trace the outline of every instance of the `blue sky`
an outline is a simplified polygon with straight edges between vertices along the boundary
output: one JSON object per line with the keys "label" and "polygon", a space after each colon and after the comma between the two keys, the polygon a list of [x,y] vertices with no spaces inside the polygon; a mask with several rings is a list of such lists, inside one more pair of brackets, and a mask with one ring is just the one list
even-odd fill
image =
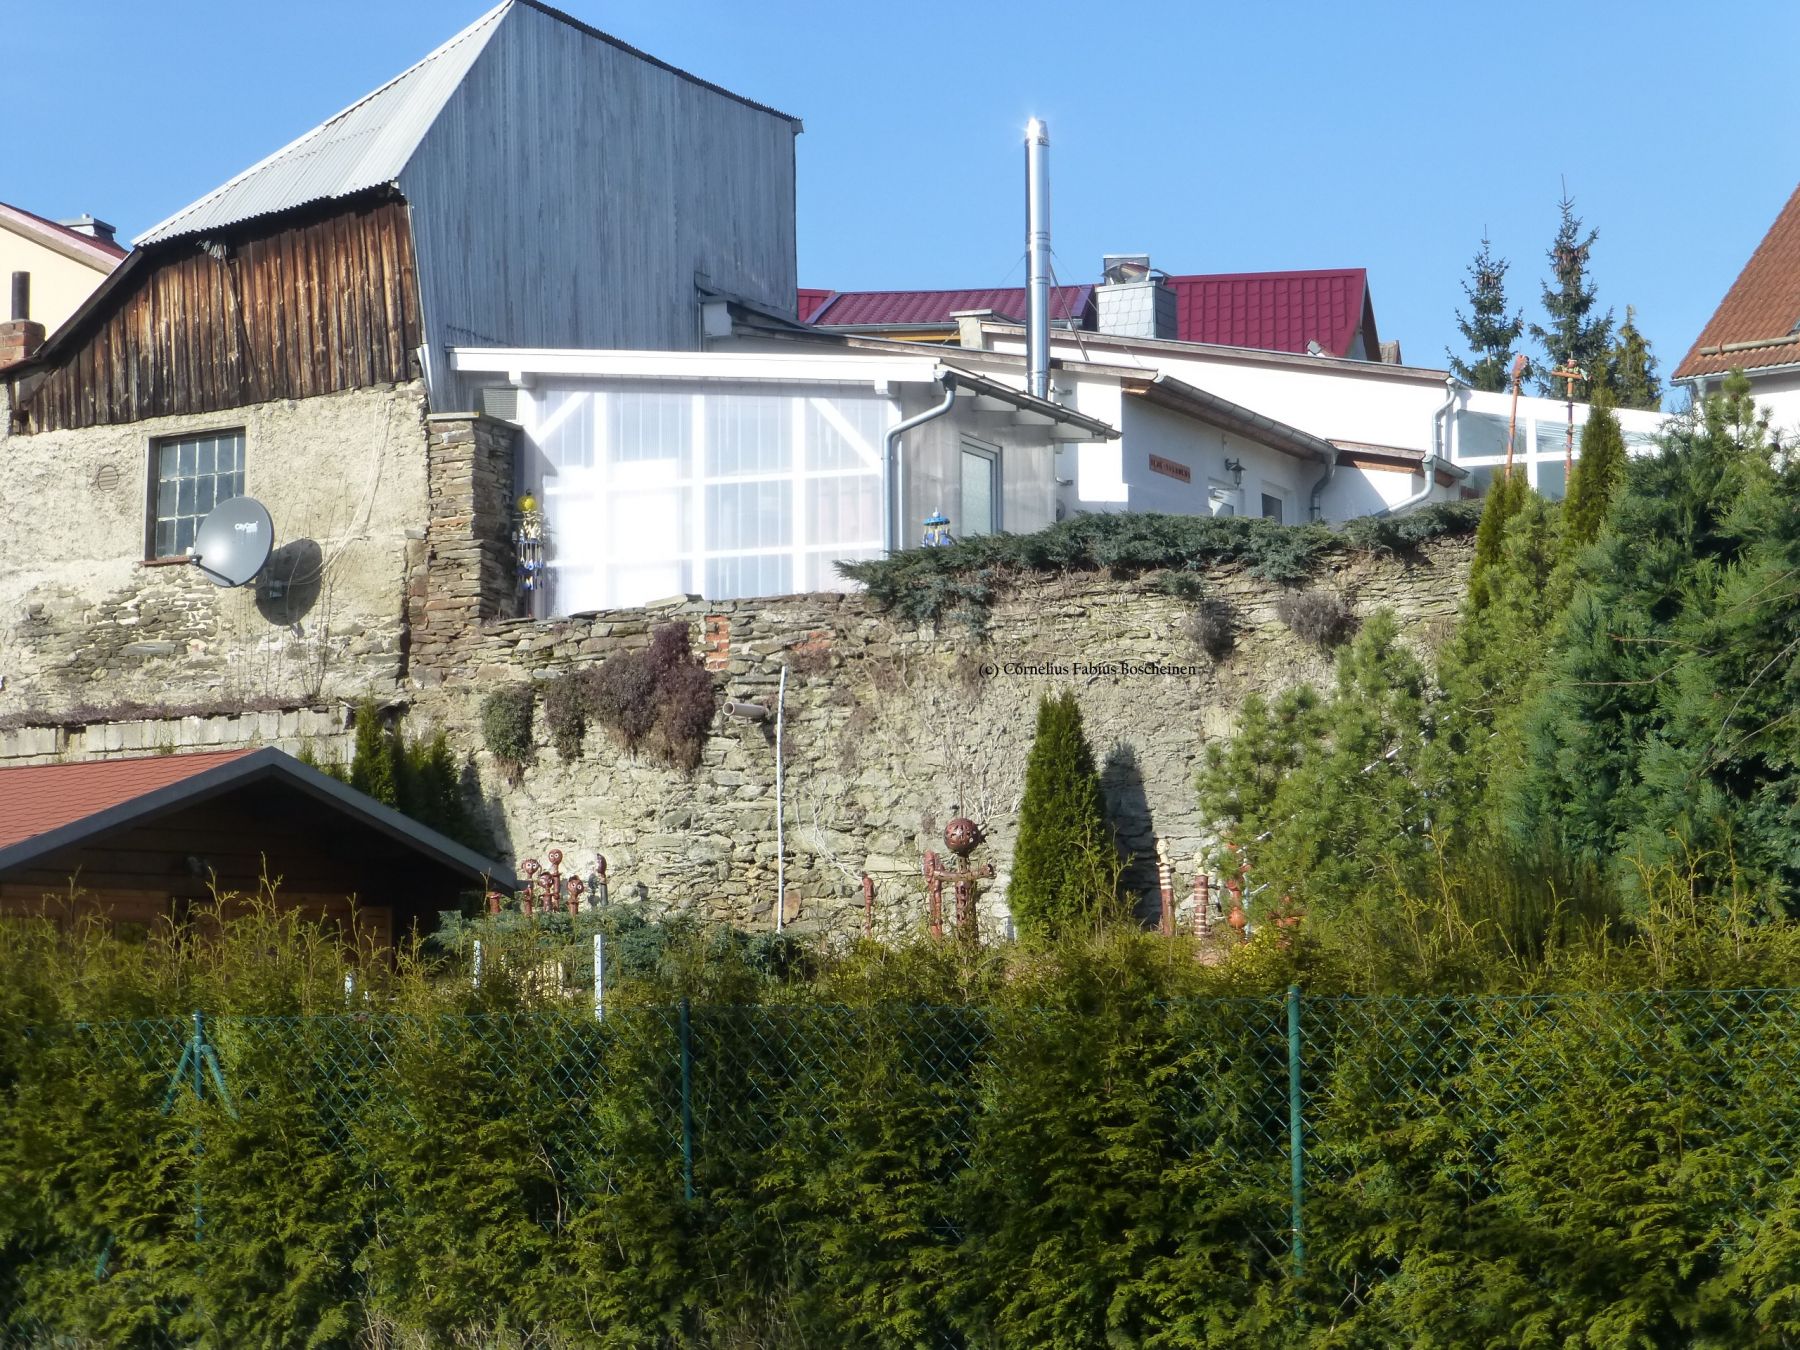
{"label": "blue sky", "polygon": [[[681,67],[806,119],[799,145],[799,258],[801,283],[842,289],[1018,284],[1023,276],[1022,125],[1035,114],[1051,126],[1054,240],[1060,280],[1093,280],[1104,251],[1144,251],[1171,272],[1366,266],[1381,330],[1413,364],[1442,365],[1465,268],[1484,230],[1511,263],[1510,298],[1533,318],[1563,180],[1599,238],[1592,263],[1602,306],[1635,305],[1667,374],[1683,353],[1800,178],[1800,125],[1783,105],[1800,39],[1800,5],[1550,4],[1042,4],[767,0],[567,0],[570,13]],[[287,6],[232,0],[0,0],[9,118],[0,198],[52,217],[91,211],[133,235],[397,73],[487,8],[483,0],[312,0]]]}

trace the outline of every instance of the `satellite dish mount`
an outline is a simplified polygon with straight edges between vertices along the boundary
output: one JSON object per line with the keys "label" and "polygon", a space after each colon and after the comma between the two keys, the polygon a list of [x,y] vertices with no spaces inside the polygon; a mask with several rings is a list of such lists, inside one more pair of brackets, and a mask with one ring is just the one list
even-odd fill
{"label": "satellite dish mount", "polygon": [[202,573],[218,587],[238,587],[252,582],[266,565],[273,545],[272,519],[266,508],[254,498],[241,495],[219,503],[200,525],[188,554]]}

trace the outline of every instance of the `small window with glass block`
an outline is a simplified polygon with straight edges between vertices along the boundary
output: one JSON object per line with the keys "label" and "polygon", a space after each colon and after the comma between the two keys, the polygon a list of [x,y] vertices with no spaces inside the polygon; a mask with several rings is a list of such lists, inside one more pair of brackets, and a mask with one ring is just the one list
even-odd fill
{"label": "small window with glass block", "polygon": [[198,526],[219,502],[244,494],[244,435],[241,429],[158,440],[152,446],[151,523],[150,557],[159,558],[183,556],[193,543]]}

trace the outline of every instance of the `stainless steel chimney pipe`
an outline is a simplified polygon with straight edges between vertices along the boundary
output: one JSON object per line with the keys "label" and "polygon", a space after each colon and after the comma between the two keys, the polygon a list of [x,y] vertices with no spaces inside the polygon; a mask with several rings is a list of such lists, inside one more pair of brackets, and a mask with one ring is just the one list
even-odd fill
{"label": "stainless steel chimney pipe", "polygon": [[1027,124],[1025,143],[1028,223],[1027,254],[1028,275],[1026,332],[1029,379],[1028,392],[1039,398],[1049,398],[1050,248],[1050,207],[1048,165],[1049,139],[1045,123],[1034,117]]}

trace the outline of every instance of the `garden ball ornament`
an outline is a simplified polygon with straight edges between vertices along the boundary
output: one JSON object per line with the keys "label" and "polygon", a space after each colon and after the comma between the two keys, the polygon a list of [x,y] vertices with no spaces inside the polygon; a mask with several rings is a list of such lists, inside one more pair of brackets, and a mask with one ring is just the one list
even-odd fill
{"label": "garden ball ornament", "polygon": [[983,836],[980,827],[972,820],[964,816],[957,816],[948,822],[944,830],[944,838],[947,848],[960,859],[965,859],[982,841]]}

